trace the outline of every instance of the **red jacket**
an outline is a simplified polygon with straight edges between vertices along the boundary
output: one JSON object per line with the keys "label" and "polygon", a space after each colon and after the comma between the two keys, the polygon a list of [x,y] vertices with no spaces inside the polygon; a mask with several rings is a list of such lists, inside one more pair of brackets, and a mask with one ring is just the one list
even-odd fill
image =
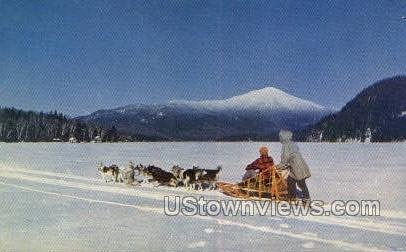
{"label": "red jacket", "polygon": [[246,167],[246,170],[257,170],[257,169],[261,172],[273,166],[274,164],[272,157],[268,156],[261,156],[261,157],[257,159],[252,163]]}

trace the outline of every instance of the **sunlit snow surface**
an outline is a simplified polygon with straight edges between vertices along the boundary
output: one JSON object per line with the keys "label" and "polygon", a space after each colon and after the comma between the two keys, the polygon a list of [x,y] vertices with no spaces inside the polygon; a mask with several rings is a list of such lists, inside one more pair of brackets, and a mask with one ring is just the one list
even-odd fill
{"label": "sunlit snow surface", "polygon": [[275,160],[279,162],[280,143],[146,143],[104,144],[30,143],[10,144],[0,143],[0,251],[183,251],[268,251],[283,250],[287,251],[310,250],[333,251],[352,250],[406,250],[406,205],[404,201],[406,193],[406,143],[386,144],[299,144],[304,156],[311,168],[312,176],[307,182],[313,199],[319,199],[329,203],[337,199],[347,200],[376,199],[381,201],[381,217],[335,217],[331,216],[315,217],[274,216],[228,217],[221,216],[170,217],[163,214],[163,196],[204,195],[206,199],[230,199],[217,192],[190,192],[180,189],[142,187],[108,184],[102,182],[96,170],[97,163],[125,165],[131,160],[136,163],[153,164],[167,169],[176,164],[188,168],[194,165],[212,169],[219,165],[223,165],[222,181],[236,181],[241,178],[245,166],[257,157],[257,148],[266,144]]}

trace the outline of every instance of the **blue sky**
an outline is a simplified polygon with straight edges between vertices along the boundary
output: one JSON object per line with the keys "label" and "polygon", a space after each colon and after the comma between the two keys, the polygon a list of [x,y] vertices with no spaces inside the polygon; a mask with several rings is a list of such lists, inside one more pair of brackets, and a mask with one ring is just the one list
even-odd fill
{"label": "blue sky", "polygon": [[338,109],[365,87],[380,79],[399,74],[406,74],[406,21],[400,17],[406,16],[406,1],[223,1],[194,1],[190,0],[164,1],[55,1],[51,0],[35,1],[0,1],[0,105],[36,110],[56,110],[73,115],[85,114],[101,108],[109,108],[134,103],[159,103],[177,99],[218,99],[225,98],[268,86],[274,86],[296,96],[314,101],[325,106]]}

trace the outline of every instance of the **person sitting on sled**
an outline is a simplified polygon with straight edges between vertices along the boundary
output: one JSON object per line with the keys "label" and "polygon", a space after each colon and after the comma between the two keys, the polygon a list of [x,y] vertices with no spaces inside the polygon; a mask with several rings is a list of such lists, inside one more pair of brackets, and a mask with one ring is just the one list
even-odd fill
{"label": "person sitting on sled", "polygon": [[296,199],[296,183],[301,190],[303,195],[303,200],[306,204],[310,202],[310,197],[308,189],[305,180],[311,176],[309,168],[299,151],[298,145],[291,140],[293,135],[291,131],[282,130],[279,134],[280,142],[282,143],[281,162],[276,168],[283,173],[284,171],[287,172],[288,196],[289,199],[292,200]]}
{"label": "person sitting on sled", "polygon": [[244,175],[242,180],[245,180],[252,177],[256,176],[257,172],[256,171],[257,169],[260,173],[261,172],[273,166],[274,164],[273,158],[269,156],[267,147],[261,147],[259,151],[260,155],[260,157],[246,167],[246,172]]}

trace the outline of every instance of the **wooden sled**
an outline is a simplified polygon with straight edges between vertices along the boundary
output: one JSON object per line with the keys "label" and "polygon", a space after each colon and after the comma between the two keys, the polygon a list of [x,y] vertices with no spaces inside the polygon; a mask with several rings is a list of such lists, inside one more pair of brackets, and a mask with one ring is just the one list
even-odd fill
{"label": "wooden sled", "polygon": [[266,170],[259,173],[256,176],[235,184],[224,182],[218,182],[216,185],[219,190],[226,195],[237,198],[246,199],[254,199],[265,200],[282,201],[287,199],[287,182],[277,170],[274,165]]}

